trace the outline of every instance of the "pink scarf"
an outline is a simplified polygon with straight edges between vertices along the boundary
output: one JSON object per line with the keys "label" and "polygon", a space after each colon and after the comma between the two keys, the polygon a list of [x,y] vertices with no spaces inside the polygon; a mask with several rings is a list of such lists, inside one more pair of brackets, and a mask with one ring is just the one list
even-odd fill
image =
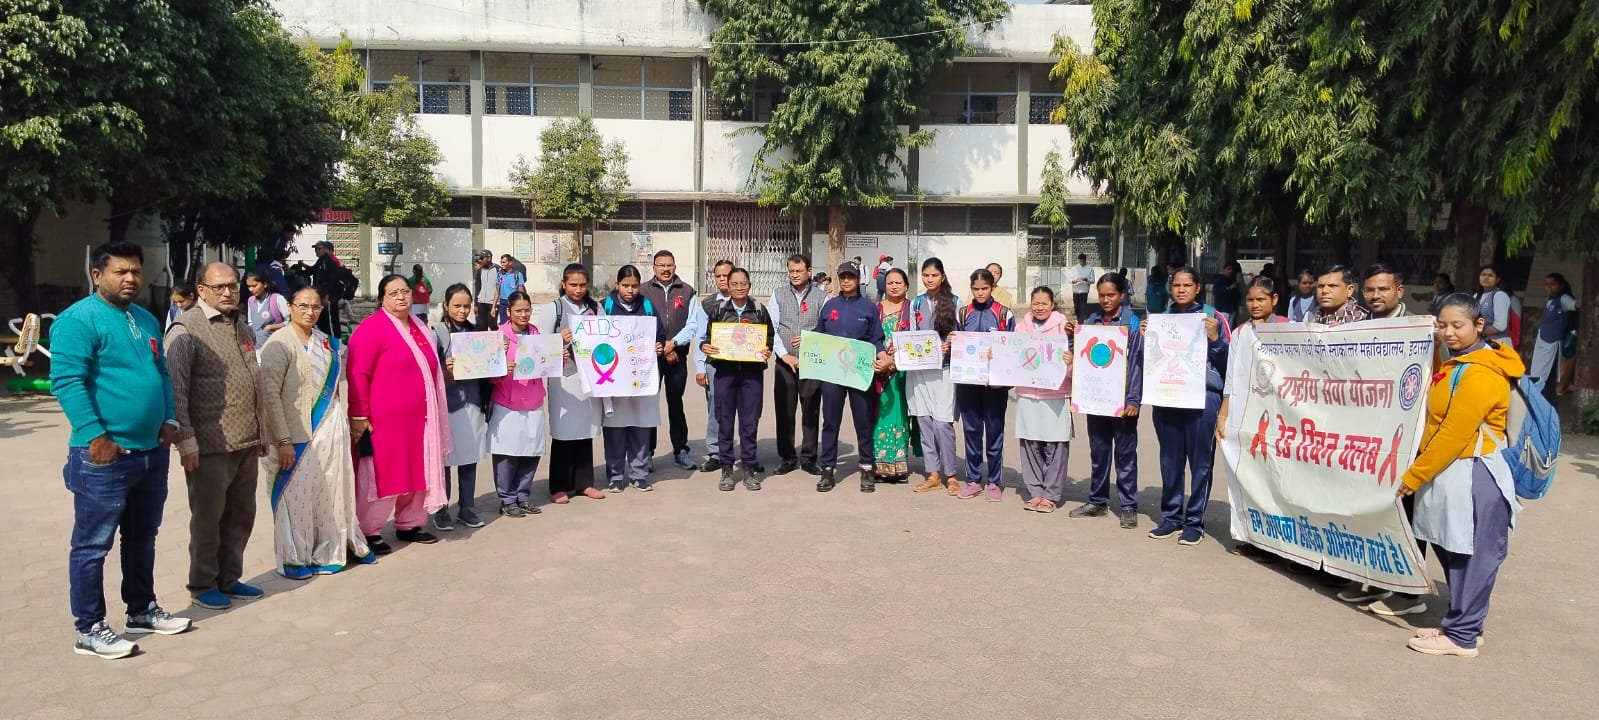
{"label": "pink scarf", "polygon": [[[426,488],[424,498],[424,509],[431,514],[448,505],[443,478],[443,459],[453,445],[444,411],[447,406],[443,394],[444,382],[441,370],[435,365],[431,365],[405,325],[392,314],[379,309],[388,318],[417,363],[425,385],[426,411],[423,438],[423,456]],[[410,325],[424,335],[430,332],[418,317],[407,315]]]}

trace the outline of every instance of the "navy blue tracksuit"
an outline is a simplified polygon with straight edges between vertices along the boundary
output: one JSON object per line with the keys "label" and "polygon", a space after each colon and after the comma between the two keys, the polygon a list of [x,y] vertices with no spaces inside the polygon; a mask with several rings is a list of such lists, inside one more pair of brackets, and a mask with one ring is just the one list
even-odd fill
{"label": "navy blue tracksuit", "polygon": [[[863,473],[870,473],[874,467],[873,436],[878,410],[878,396],[869,390],[860,390],[825,382],[821,384],[822,406],[822,425],[817,464],[824,470],[835,468],[838,460],[838,441],[844,403],[848,400],[856,433],[860,467]],[[822,307],[815,331],[834,336],[867,342],[880,352],[885,350],[885,337],[877,304],[858,293],[853,296],[838,296],[828,300]]]}
{"label": "navy blue tracksuit", "polygon": [[[1095,415],[1086,415],[1091,463],[1089,504],[1108,506],[1110,478],[1114,459],[1119,510],[1135,511],[1138,505],[1137,432],[1139,418],[1135,416],[1112,417]],[[1125,400],[1126,408],[1136,408],[1141,404],[1143,339],[1138,330],[1139,319],[1125,304],[1114,318],[1106,318],[1101,310],[1090,314],[1085,323],[1091,325],[1127,325],[1129,332],[1126,354],[1128,364]]]}
{"label": "navy blue tracksuit", "polygon": [[[988,387],[958,383],[955,387],[957,408],[963,428],[967,482],[999,486],[1001,480],[1005,417],[1008,405],[1009,387]],[[991,298],[987,303],[973,303],[961,309],[956,330],[964,332],[1014,332],[1015,322],[1012,312]],[[987,475],[983,475],[983,462],[986,455]]]}
{"label": "navy blue tracksuit", "polygon": [[[1204,516],[1211,488],[1215,442],[1214,435],[1223,389],[1222,374],[1226,366],[1230,340],[1230,326],[1225,318],[1211,306],[1194,303],[1180,309],[1174,302],[1168,313],[1204,313],[1217,319],[1219,326],[1218,339],[1207,346],[1206,399],[1204,409],[1154,407],[1152,417],[1158,441],[1162,489],[1161,497],[1163,518],[1162,524],[1176,527],[1204,529]],[[1185,503],[1183,476],[1185,463],[1190,475],[1189,493]]]}
{"label": "navy blue tracksuit", "polygon": [[[757,433],[761,412],[766,364],[762,362],[730,361],[708,358],[706,364],[714,369],[714,412],[717,419],[717,459],[725,470],[732,468],[734,460],[734,424],[736,418],[739,441],[739,460],[747,471],[757,464]],[[729,322],[766,325],[769,351],[775,336],[768,311],[752,298],[747,298],[743,308],[736,307],[731,299],[721,300],[708,314],[705,332],[700,344],[709,343],[711,324]]]}

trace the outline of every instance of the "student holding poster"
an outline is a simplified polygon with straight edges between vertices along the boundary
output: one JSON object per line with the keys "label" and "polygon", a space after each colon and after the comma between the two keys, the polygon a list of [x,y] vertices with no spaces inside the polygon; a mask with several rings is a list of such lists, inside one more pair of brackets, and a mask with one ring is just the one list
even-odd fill
{"label": "student holding poster", "polygon": [[[492,408],[489,423],[489,444],[493,457],[494,481],[502,516],[517,518],[541,512],[529,502],[533,480],[545,448],[546,430],[544,411],[546,388],[543,379],[519,380],[508,373],[493,380]],[[539,334],[538,328],[531,323],[533,303],[525,291],[516,290],[507,298],[505,309],[508,321],[500,326],[500,332],[504,335],[507,355],[513,365],[520,337]]]}
{"label": "student holding poster", "polygon": [[[1114,416],[1088,414],[1086,418],[1089,440],[1091,468],[1089,501],[1070,511],[1069,517],[1098,517],[1108,512],[1109,484],[1113,461],[1117,480],[1117,496],[1121,529],[1137,528],[1138,425],[1143,379],[1143,338],[1138,317],[1122,301],[1128,290],[1127,280],[1119,274],[1107,273],[1099,278],[1097,285],[1100,309],[1089,316],[1085,325],[1117,327],[1123,332],[1117,334],[1126,339],[1125,356],[1126,374],[1124,387],[1125,401],[1120,413]],[[1118,349],[1109,345],[1106,352],[1114,354]],[[1088,362],[1095,362],[1091,351]]]}
{"label": "student holding poster", "polygon": [[[454,359],[451,355],[451,334],[475,332],[471,319],[475,304],[471,291],[466,285],[458,283],[447,288],[444,298],[444,318],[432,326],[435,337],[435,348],[443,368],[448,423],[452,439],[452,449],[444,457],[445,471],[444,486],[446,499],[450,498],[451,488],[449,469],[454,467],[458,485],[458,512],[456,518],[466,527],[477,528],[484,524],[475,512],[477,466],[489,453],[487,425],[483,399],[487,390],[487,382],[480,379],[459,380],[454,377]],[[455,529],[447,506],[434,513],[432,524],[436,530],[449,531]]]}
{"label": "student holding poster", "polygon": [[[836,466],[838,458],[838,439],[844,404],[848,400],[857,437],[861,492],[874,492],[873,430],[878,396],[867,389],[861,390],[832,383],[823,383],[822,390],[823,423],[818,462],[822,472],[816,487],[817,492],[830,492],[836,485]],[[889,367],[890,359],[885,351],[886,343],[877,305],[864,297],[860,290],[859,267],[845,262],[838,267],[839,295],[827,301],[822,309],[814,332],[865,342],[877,350],[872,369],[879,372]]]}
{"label": "student holding poster", "polygon": [[[761,413],[766,363],[772,355],[771,345],[774,335],[769,312],[750,296],[751,282],[748,270],[735,267],[728,274],[729,297],[711,309],[705,334],[701,339],[701,350],[714,370],[714,395],[716,399],[718,462],[721,470],[720,491],[733,491],[741,479],[748,491],[761,490],[762,480],[757,461],[757,432]],[[735,361],[719,359],[720,351],[711,341],[710,328],[717,323],[740,323],[762,325],[766,330],[767,345],[760,353],[760,362]],[[733,435],[736,419],[739,436],[739,473],[735,476]]]}
{"label": "student holding poster", "polygon": [[[1162,523],[1148,534],[1151,539],[1166,539],[1180,534],[1179,544],[1191,546],[1199,544],[1204,536],[1204,516],[1210,494],[1215,446],[1214,432],[1223,388],[1222,374],[1226,366],[1231,332],[1227,320],[1214,307],[1198,302],[1198,294],[1202,287],[1198,271],[1189,266],[1175,270],[1171,278],[1172,302],[1167,314],[1199,314],[1203,316],[1205,346],[1205,396],[1203,409],[1155,406],[1152,417],[1157,435],[1162,483]],[[1189,491],[1185,502],[1183,477],[1185,464],[1190,475]]]}
{"label": "student holding poster", "polygon": [[[1062,501],[1070,443],[1074,434],[1069,399],[1071,392],[1070,367],[1058,388],[1044,389],[1017,386],[1017,434],[1021,444],[1023,482],[1029,497],[1023,509],[1044,513],[1053,513]],[[1023,334],[1045,334],[1061,336],[1060,342],[1065,343],[1076,328],[1076,322],[1057,311],[1054,292],[1046,286],[1033,288],[1030,298],[1031,313],[1016,323],[1016,332]],[[1066,356],[1070,360],[1072,356],[1069,351]]]}
{"label": "student holding poster", "polygon": [[[1001,480],[1005,414],[1007,409],[1009,388],[961,384],[956,387],[956,400],[964,431],[966,458],[966,483],[958,498],[971,499],[982,493],[988,502],[999,502],[1002,498]],[[1015,331],[1015,320],[1011,311],[992,297],[995,279],[987,269],[978,269],[971,274],[972,302],[963,309],[957,323],[959,331],[981,333]],[[986,477],[983,472],[985,453],[988,467]]]}
{"label": "student holding poster", "polygon": [[[620,493],[629,484],[641,491],[647,492],[654,489],[649,477],[653,469],[650,448],[651,436],[660,423],[660,404],[656,395],[606,398],[602,403],[603,414],[602,427],[608,493]],[[655,354],[660,355],[667,339],[665,328],[660,322],[654,304],[641,294],[641,274],[634,265],[623,265],[618,272],[615,287],[602,305],[605,316],[648,317],[655,321]]]}
{"label": "student holding poster", "polygon": [[[574,360],[569,354],[566,358],[566,368],[561,379],[547,384],[551,458],[549,484],[552,504],[568,504],[571,495],[580,493],[591,499],[603,499],[607,496],[593,487],[593,440],[601,431],[601,401],[589,397],[578,374]],[[559,333],[570,349],[573,334],[567,326],[569,316],[600,316],[601,308],[589,297],[590,276],[588,268],[580,263],[571,263],[564,269],[562,283],[563,294],[553,302],[554,322],[550,332]]]}
{"label": "student holding poster", "polygon": [[955,329],[958,300],[951,290],[941,259],[934,257],[922,262],[921,275],[924,292],[913,300],[911,307],[911,326],[913,330],[934,331],[941,340],[942,368],[937,370],[919,370],[906,372],[907,410],[916,420],[920,432],[926,479],[915,488],[915,493],[937,491],[947,482],[947,493],[952,496],[959,494],[955,429],[955,386],[950,375],[950,333]]}

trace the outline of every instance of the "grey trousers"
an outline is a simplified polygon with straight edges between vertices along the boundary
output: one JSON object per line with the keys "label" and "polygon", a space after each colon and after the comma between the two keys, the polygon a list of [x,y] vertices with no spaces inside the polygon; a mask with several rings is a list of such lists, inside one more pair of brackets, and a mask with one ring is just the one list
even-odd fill
{"label": "grey trousers", "polygon": [[648,482],[650,456],[649,445],[652,428],[636,427],[604,427],[602,431],[604,442],[604,455],[607,480],[610,485],[617,486],[630,482]]}
{"label": "grey trousers", "polygon": [[242,578],[244,551],[255,522],[259,459],[258,447],[252,447],[224,453],[201,454],[196,471],[185,472],[190,512],[190,553],[191,565],[187,587],[192,595],[230,587]]}
{"label": "grey trousers", "polygon": [[939,421],[930,416],[919,416],[917,420],[922,444],[925,472],[928,476],[936,473],[947,479],[957,477],[960,472],[956,452],[956,435],[953,422],[948,423]]}
{"label": "grey trousers", "polygon": [[714,391],[716,371],[708,362],[706,371],[707,383],[705,387],[705,391],[708,414],[705,443],[708,458],[719,458],[719,447],[718,443],[719,431],[719,424],[717,416]]}
{"label": "grey trousers", "polygon": [[1042,497],[1058,505],[1062,503],[1069,451],[1069,442],[1042,441],[1022,439],[1020,443],[1023,483],[1030,498]]}
{"label": "grey trousers", "polygon": [[1454,553],[1434,545],[1449,586],[1450,597],[1448,609],[1441,623],[1441,630],[1456,645],[1463,648],[1475,648],[1482,632],[1498,570],[1507,555],[1511,513],[1510,508],[1487,468],[1479,462],[1474,465],[1472,488],[1474,523],[1473,552],[1469,555]]}

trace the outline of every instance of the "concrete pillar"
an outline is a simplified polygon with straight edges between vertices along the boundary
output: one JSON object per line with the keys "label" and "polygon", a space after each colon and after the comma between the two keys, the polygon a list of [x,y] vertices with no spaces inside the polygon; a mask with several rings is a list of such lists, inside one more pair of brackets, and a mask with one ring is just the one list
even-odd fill
{"label": "concrete pillar", "polygon": [[[483,186],[483,118],[486,101],[483,55],[482,51],[471,51],[469,57],[469,101],[471,124],[472,154],[472,188],[480,190]],[[481,210],[480,203],[474,203],[474,208]]]}
{"label": "concrete pillar", "polygon": [[1025,64],[1016,64],[1017,79],[1016,112],[1015,121],[1017,132],[1017,161],[1018,181],[1017,194],[1022,195],[1028,194],[1029,169],[1028,164],[1028,134],[1030,98],[1030,73],[1029,66]]}
{"label": "concrete pillar", "polygon": [[706,94],[704,88],[705,66],[705,58],[697,57],[693,59],[692,74],[692,108],[693,136],[693,191],[698,192],[703,191],[704,157],[704,126],[706,110]]}
{"label": "concrete pillar", "polygon": [[581,54],[579,58],[578,68],[579,72],[578,82],[579,80],[578,110],[579,114],[592,116],[593,104],[593,56],[588,54]]}

